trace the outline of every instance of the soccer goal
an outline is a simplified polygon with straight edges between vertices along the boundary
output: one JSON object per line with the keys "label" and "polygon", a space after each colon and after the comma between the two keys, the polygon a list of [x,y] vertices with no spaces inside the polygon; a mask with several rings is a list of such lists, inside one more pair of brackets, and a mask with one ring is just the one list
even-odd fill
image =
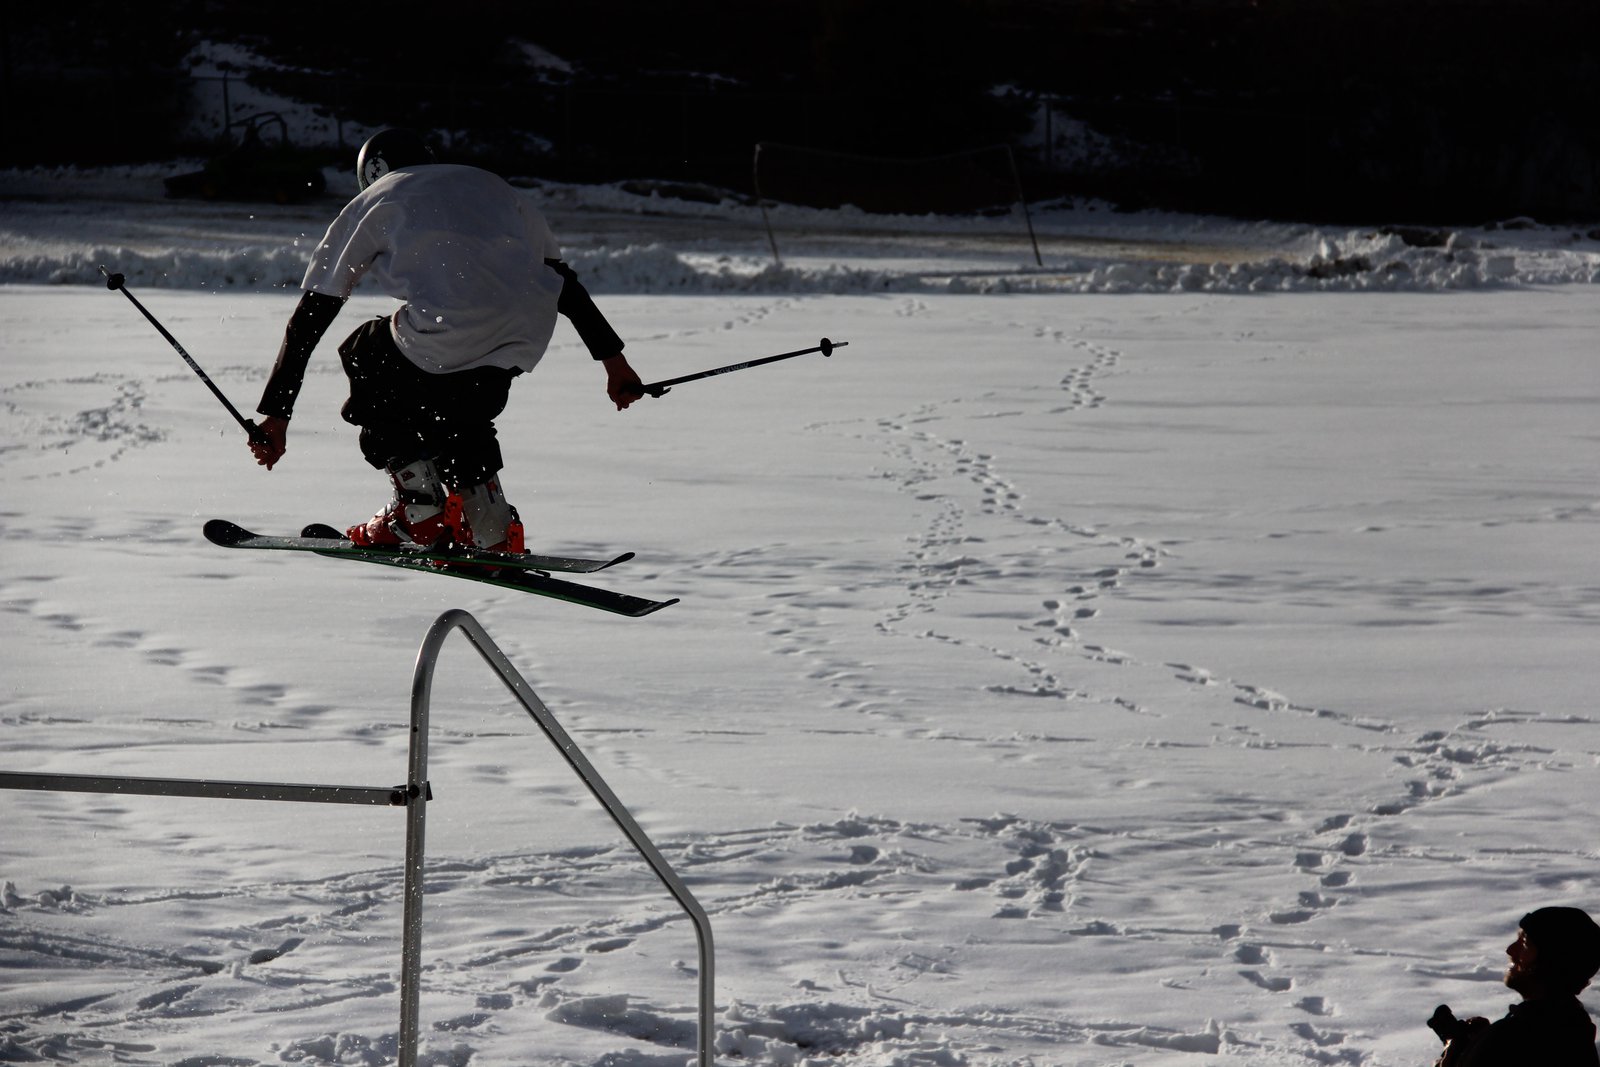
{"label": "soccer goal", "polygon": [[1043,263],[1012,150],[1004,144],[940,155],[914,158],[874,156],[823,150],[763,141],[755,146],[752,167],[754,188],[775,261],[783,263],[769,209],[770,205],[785,204],[826,209],[852,208],[876,216],[918,216],[934,214],[982,214],[998,216],[1020,214],[1037,266]]}

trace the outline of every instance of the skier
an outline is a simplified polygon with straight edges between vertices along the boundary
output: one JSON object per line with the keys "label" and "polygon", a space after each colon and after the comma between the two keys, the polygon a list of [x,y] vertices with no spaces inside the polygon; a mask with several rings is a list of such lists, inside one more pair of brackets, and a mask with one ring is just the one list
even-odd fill
{"label": "skier", "polygon": [[522,525],[499,487],[502,457],[493,422],[506,405],[511,380],[540,362],[560,313],[570,318],[590,353],[606,370],[608,395],[620,411],[642,395],[639,378],[622,353],[623,344],[565,262],[543,216],[501,178],[475,167],[437,163],[423,139],[411,130],[382,129],[363,145],[356,160],[359,192],[334,220],[315,252],[302,282],[303,296],[288,323],[282,345],[257,409],[263,438],[250,446],[259,464],[271,469],[285,453],[288,423],[312,351],[360,279],[368,274],[403,305],[390,316],[370,320],[355,330],[338,349],[351,387],[341,417],[360,428],[360,448],[370,464],[389,473],[394,499],[371,519],[348,529],[347,536],[358,545],[450,544],[524,553]]}
{"label": "skier", "polygon": [[1524,998],[1503,1018],[1493,1023],[1481,1017],[1459,1020],[1442,1004],[1428,1023],[1447,1044],[1435,1067],[1600,1067],[1595,1026],[1577,995],[1600,969],[1600,927],[1581,909],[1569,907],[1540,907],[1522,918],[1517,939],[1505,949],[1510,963],[1503,982]]}

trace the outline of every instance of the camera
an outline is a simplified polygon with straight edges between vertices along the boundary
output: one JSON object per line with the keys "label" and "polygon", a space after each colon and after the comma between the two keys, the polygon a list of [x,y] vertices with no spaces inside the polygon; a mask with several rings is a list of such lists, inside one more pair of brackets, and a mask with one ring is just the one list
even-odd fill
{"label": "camera", "polygon": [[1426,1023],[1438,1036],[1442,1042],[1447,1043],[1466,1034],[1469,1029],[1466,1023],[1458,1019],[1448,1005],[1440,1004]]}

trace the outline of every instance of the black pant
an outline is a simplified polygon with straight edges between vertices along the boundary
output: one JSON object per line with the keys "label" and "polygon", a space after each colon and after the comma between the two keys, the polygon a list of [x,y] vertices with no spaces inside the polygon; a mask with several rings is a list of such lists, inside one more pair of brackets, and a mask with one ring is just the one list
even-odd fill
{"label": "black pant", "polygon": [[521,371],[492,367],[445,373],[428,373],[406,359],[395,346],[386,317],[363,323],[338,349],[350,384],[350,395],[341,412],[344,420],[359,427],[361,452],[374,467],[394,470],[421,459],[434,460],[445,483],[453,488],[475,485],[489,479],[504,466],[493,420],[505,409],[511,380]]}

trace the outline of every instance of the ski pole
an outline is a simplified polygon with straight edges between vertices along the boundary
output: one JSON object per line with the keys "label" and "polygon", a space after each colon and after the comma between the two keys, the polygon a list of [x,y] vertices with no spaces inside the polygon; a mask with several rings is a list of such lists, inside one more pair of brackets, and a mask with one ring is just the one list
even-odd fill
{"label": "ski pole", "polygon": [[252,444],[267,445],[268,440],[258,424],[242,415],[178,341],[126,288],[124,276],[120,273],[108,273],[103,265],[98,268],[100,273],[106,277],[108,289],[121,292],[172,346],[246,432]]}
{"label": "ski pole", "polygon": [[641,394],[659,398],[673,386],[689,382],[818,352],[828,358],[835,349],[849,345],[847,341],[833,342],[824,337],[818,346],[750,360],[654,383],[638,386]]}

